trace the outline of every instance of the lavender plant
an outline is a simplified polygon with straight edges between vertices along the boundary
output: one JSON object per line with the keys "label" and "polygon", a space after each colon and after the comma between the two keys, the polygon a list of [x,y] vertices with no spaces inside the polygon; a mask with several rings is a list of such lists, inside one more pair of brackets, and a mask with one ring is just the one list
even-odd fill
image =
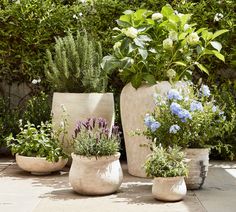
{"label": "lavender plant", "polygon": [[95,157],[106,156],[114,155],[115,153],[119,151],[120,143],[120,134],[118,126],[113,126],[111,130],[108,128],[108,124],[106,120],[102,118],[88,118],[87,120],[78,122],[75,130],[74,145],[74,152],[75,154],[84,156],[88,157],[95,156]]}

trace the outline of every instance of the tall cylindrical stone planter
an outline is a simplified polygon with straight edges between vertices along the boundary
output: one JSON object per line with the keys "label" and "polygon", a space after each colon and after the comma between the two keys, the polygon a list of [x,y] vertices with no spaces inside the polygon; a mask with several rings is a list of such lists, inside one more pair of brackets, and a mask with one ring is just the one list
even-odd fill
{"label": "tall cylindrical stone planter", "polygon": [[189,159],[188,166],[189,172],[188,177],[185,178],[187,189],[193,190],[194,189],[200,189],[203,185],[206,177],[207,177],[209,162],[209,149],[205,148],[201,149],[201,148],[189,148],[185,150],[187,160],[188,159]]}
{"label": "tall cylindrical stone planter", "polygon": [[121,113],[122,124],[124,135],[125,141],[125,145],[127,157],[128,171],[130,174],[139,177],[146,177],[145,171],[143,166],[147,157],[147,155],[151,153],[149,147],[141,147],[142,144],[148,144],[149,141],[143,136],[131,135],[131,132],[140,129],[141,131],[145,129],[144,121],[145,114],[153,111],[155,105],[154,103],[153,94],[157,92],[161,95],[166,94],[172,87],[170,83],[166,81],[164,81],[152,86],[144,85],[136,90],[130,83],[123,88],[120,101]]}
{"label": "tall cylindrical stone planter", "polygon": [[114,102],[113,93],[57,93],[57,92],[53,94],[52,110],[53,118],[52,116],[53,128],[58,129],[63,119],[63,111],[62,107],[64,107],[66,111],[66,118],[67,124],[66,128],[68,133],[64,138],[64,146],[68,153],[74,152],[71,147],[70,142],[74,134],[74,130],[79,119],[80,120],[86,120],[87,118],[94,117],[98,118],[99,117],[106,119],[110,128],[114,125],[115,114],[114,107]]}
{"label": "tall cylindrical stone planter", "polygon": [[101,195],[110,194],[116,192],[119,188],[122,182],[123,178],[123,174],[119,160],[120,153],[114,154],[116,155],[97,157],[88,157],[77,155],[72,153],[72,159],[73,159],[71,168],[69,174],[69,181],[74,191],[80,194],[87,195]]}

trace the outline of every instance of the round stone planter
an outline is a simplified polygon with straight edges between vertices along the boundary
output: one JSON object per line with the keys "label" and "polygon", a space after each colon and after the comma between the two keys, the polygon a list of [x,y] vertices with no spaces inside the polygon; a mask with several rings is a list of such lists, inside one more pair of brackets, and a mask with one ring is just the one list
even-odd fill
{"label": "round stone planter", "polygon": [[188,166],[189,172],[188,177],[185,178],[186,184],[188,189],[192,190],[195,189],[200,189],[203,185],[208,172],[209,160],[209,149],[205,148],[201,149],[195,148],[197,149],[191,148],[189,148],[185,150],[187,160],[188,159],[189,159]]}
{"label": "round stone planter", "polygon": [[98,118],[99,117],[106,119],[110,128],[114,125],[115,114],[114,107],[114,99],[112,93],[59,93],[55,92],[53,95],[52,110],[52,114],[53,114],[52,118],[53,126],[56,130],[59,128],[63,119],[63,111],[62,107],[64,107],[66,111],[67,130],[68,134],[63,137],[63,143],[64,149],[69,155],[73,150],[71,143],[72,136],[74,136],[74,130],[78,121],[81,120],[86,120],[87,118],[94,117]]}
{"label": "round stone planter", "polygon": [[155,198],[159,200],[166,201],[177,201],[181,200],[186,196],[187,190],[185,182],[183,177],[179,176],[181,177],[168,177],[164,178],[162,177],[158,177],[154,178],[153,183],[152,189],[152,193]]}
{"label": "round stone planter", "polygon": [[66,159],[60,158],[58,162],[51,162],[46,160],[46,158],[38,157],[30,157],[22,156],[18,154],[16,154],[16,162],[19,167],[24,170],[28,172],[31,172],[31,174],[36,175],[47,175],[53,172],[61,170],[66,164],[68,160],[69,159]]}
{"label": "round stone planter", "polygon": [[101,195],[110,194],[116,192],[119,188],[122,182],[123,178],[123,174],[119,160],[120,153],[111,156],[95,157],[90,157],[90,158],[78,155],[72,153],[72,165],[69,174],[69,181],[74,191],[80,194],[85,195]]}
{"label": "round stone planter", "polygon": [[[147,177],[143,166],[147,158],[147,155],[151,153],[150,149],[146,147],[139,147],[143,144],[148,144],[149,141],[143,136],[131,135],[131,132],[140,129],[142,132],[145,128],[144,123],[144,118],[146,113],[152,112],[155,106],[153,96],[153,94],[157,92],[161,95],[166,94],[172,87],[170,83],[166,81],[164,81],[152,86],[144,85],[137,89],[134,88],[130,83],[125,86],[122,91],[120,100],[121,114],[122,125],[124,134],[126,152],[127,158],[128,172],[132,175],[139,177]],[[177,87],[181,86],[181,81],[176,84]]]}

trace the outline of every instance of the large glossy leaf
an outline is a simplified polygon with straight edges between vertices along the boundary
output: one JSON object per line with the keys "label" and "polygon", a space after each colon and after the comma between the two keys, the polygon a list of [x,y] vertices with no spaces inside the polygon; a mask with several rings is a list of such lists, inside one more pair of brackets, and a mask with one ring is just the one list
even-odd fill
{"label": "large glossy leaf", "polygon": [[138,73],[132,77],[131,82],[132,86],[137,89],[139,86],[140,88],[140,86],[142,82],[142,75],[139,73]]}
{"label": "large glossy leaf", "polygon": [[224,55],[223,55],[219,52],[215,50],[212,51],[215,56],[222,61],[225,62],[225,60]]}
{"label": "large glossy leaf", "polygon": [[202,71],[209,75],[209,73],[206,67],[199,63],[196,63],[197,67]]}
{"label": "large glossy leaf", "polygon": [[219,30],[214,33],[212,39],[214,39],[219,36],[229,31],[230,30],[223,29],[225,30]]}
{"label": "large glossy leaf", "polygon": [[150,74],[147,74],[143,76],[143,79],[148,82],[148,83],[152,85],[156,83],[156,80],[154,76]]}
{"label": "large glossy leaf", "polygon": [[177,65],[186,67],[187,66],[186,63],[185,63],[181,61],[175,61],[177,62],[173,62]]}
{"label": "large glossy leaf", "polygon": [[143,59],[143,60],[147,60],[146,59],[148,55],[148,51],[147,50],[142,48],[138,48],[138,50]]}
{"label": "large glossy leaf", "polygon": [[163,16],[168,17],[173,14],[174,14],[174,11],[170,5],[167,5],[163,7],[161,11],[161,13]]}
{"label": "large glossy leaf", "polygon": [[221,51],[222,47],[221,43],[220,43],[216,41],[212,41],[210,42],[213,48],[215,48],[219,53]]}

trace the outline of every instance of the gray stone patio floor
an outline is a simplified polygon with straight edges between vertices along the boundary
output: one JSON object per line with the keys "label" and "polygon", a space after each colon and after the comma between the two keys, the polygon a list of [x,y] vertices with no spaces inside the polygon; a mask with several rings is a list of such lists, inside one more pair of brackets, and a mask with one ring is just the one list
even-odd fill
{"label": "gray stone patio floor", "polygon": [[186,197],[183,201],[171,203],[159,202],[152,197],[151,190],[152,180],[134,177],[128,174],[126,164],[122,164],[124,175],[124,180],[119,191],[112,195],[97,197],[82,196],[73,192],[68,181],[68,167],[62,171],[48,176],[34,176],[19,169],[14,160],[10,158],[0,158],[0,212],[155,212],[201,212],[205,211],[212,212],[236,212],[236,162],[231,162],[211,161],[208,176],[205,182],[203,189],[195,191],[189,191]]}

